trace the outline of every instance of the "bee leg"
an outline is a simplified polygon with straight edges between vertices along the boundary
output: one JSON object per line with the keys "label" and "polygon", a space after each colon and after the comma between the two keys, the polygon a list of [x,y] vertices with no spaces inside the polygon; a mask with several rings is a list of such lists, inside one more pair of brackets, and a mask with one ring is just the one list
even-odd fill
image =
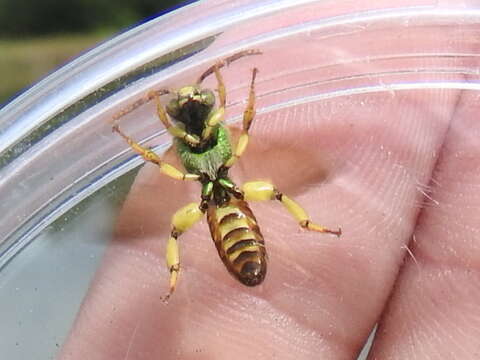
{"label": "bee leg", "polygon": [[278,191],[273,184],[263,181],[252,181],[244,184],[242,188],[245,200],[259,201],[270,200],[279,200],[287,210],[298,222],[301,227],[309,230],[324,233],[328,233],[340,236],[341,234],[341,229],[335,230],[331,230],[323,226],[313,223],[306,212],[297,202]]}
{"label": "bee leg", "polygon": [[205,127],[202,133],[202,140],[208,139],[211,135],[213,128],[221,122],[222,122],[224,118],[226,99],[226,91],[224,83],[223,78],[219,70],[219,66],[215,64],[214,70],[218,85],[217,91],[218,89],[220,103],[218,108],[210,113],[205,123]]}
{"label": "bee leg", "polygon": [[248,144],[249,138],[248,132],[251,126],[253,120],[255,116],[255,89],[254,87],[256,75],[258,71],[255,67],[252,72],[252,76],[248,101],[248,103],[243,115],[243,127],[235,149],[235,151],[231,158],[226,162],[225,167],[231,167],[238,160],[245,151]]}
{"label": "bee leg", "polygon": [[143,157],[145,161],[151,162],[157,165],[162,173],[178,180],[198,180],[200,176],[195,174],[185,173],[179,170],[173,166],[167,163],[162,161],[160,157],[151,150],[141,146],[126,135],[119,128],[118,124],[113,124],[112,131],[116,132],[122,137],[123,137],[128,144],[134,151],[138,153]]}
{"label": "bee leg", "polygon": [[152,92],[151,97],[155,99],[157,110],[157,114],[160,120],[170,134],[175,137],[183,139],[186,142],[191,145],[199,145],[200,141],[197,136],[188,133],[183,129],[175,125],[173,125],[169,119],[167,114],[163,106],[160,101],[159,96]]}
{"label": "bee leg", "polygon": [[190,203],[177,211],[172,218],[172,228],[170,236],[167,243],[166,254],[166,259],[167,267],[170,273],[169,292],[163,299],[164,302],[168,302],[175,289],[180,269],[178,242],[177,241],[179,236],[190,228],[202,218],[205,210],[201,210],[198,203]]}

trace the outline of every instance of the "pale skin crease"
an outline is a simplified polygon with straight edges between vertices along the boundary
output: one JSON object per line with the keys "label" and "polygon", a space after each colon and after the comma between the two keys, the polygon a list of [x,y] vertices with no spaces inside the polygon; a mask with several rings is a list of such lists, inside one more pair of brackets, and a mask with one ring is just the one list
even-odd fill
{"label": "pale skin crease", "polygon": [[[336,116],[306,106],[295,112],[295,130],[288,116],[280,116],[274,121],[263,121],[258,115],[252,126],[249,147],[231,170],[232,178],[239,185],[248,180],[269,180],[281,191],[298,201],[315,222],[343,232],[341,237],[304,231],[278,202],[250,203],[264,235],[269,256],[269,269],[264,284],[250,289],[235,281],[226,271],[217,255],[204,218],[179,239],[182,269],[175,292],[167,305],[160,300],[168,290],[169,277],[164,258],[173,213],[186,204],[199,200],[199,185],[192,181],[180,181],[161,175],[155,165],[149,163],[139,173],[117,221],[115,238],[85,300],[69,337],[61,351],[60,359],[259,359],[354,359],[375,323],[380,321],[379,336],[369,359],[478,359],[480,348],[480,283],[479,279],[480,249],[480,120],[480,104],[473,93],[455,91],[425,90],[367,95],[371,106],[362,106],[362,96],[331,100]],[[171,155],[163,159],[181,169]],[[335,101],[350,105],[335,108]]]}

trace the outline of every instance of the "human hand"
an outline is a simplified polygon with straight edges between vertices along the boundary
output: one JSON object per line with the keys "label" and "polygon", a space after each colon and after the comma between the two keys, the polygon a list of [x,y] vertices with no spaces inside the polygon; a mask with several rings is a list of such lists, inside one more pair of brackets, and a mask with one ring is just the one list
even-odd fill
{"label": "human hand", "polygon": [[[168,274],[163,261],[171,214],[179,207],[198,198],[198,185],[178,182],[160,175],[154,165],[146,165],[139,173],[118,220],[117,234],[83,306],[69,340],[64,346],[61,358],[118,359],[225,359],[354,358],[377,320],[381,323],[371,359],[428,357],[472,359],[478,346],[478,291],[476,271],[479,255],[475,234],[479,231],[477,184],[480,179],[478,142],[480,131],[474,94],[445,90],[425,90],[420,92],[369,95],[369,107],[358,106],[366,99],[349,98],[350,107],[345,107],[330,120],[315,111],[317,105],[303,105],[297,108],[295,122],[285,115],[266,122],[259,118],[252,132],[253,140],[246,154],[232,172],[232,178],[239,181],[270,178],[280,189],[298,200],[315,221],[333,228],[340,224],[343,231],[341,238],[300,230],[294,221],[277,202],[251,204],[265,238],[270,260],[267,278],[260,287],[246,288],[229,276],[218,257],[204,220],[180,239],[182,269],[177,289],[167,306],[160,299],[168,290]],[[312,112],[321,117],[311,120]],[[426,105],[437,103],[435,110]]]}

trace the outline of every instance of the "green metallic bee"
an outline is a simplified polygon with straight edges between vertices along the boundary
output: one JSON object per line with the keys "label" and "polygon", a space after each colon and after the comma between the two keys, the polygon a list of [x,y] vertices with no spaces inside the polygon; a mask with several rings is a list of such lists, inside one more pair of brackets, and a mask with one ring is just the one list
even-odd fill
{"label": "green metallic bee", "polygon": [[[180,268],[178,241],[179,236],[200,220],[206,212],[210,231],[220,257],[229,272],[242,283],[248,286],[258,285],[264,280],[267,269],[267,258],[264,240],[255,217],[248,205],[247,201],[279,200],[297,221],[302,228],[323,233],[329,233],[340,236],[341,230],[331,230],[312,222],[303,208],[293,200],[280,192],[273,184],[263,181],[246,182],[241,189],[228,177],[228,171],[246,150],[249,138],[248,132],[255,115],[255,80],[258,70],[253,68],[247,107],[243,115],[243,128],[236,145],[232,145],[229,129],[223,124],[226,101],[226,92],[220,69],[241,57],[260,54],[259,50],[246,50],[233,55],[213,65],[202,74],[194,85],[185,86],[176,91],[164,89],[150,92],[146,97],[132,104],[115,115],[112,129],[125,139],[132,149],[138,153],[147,161],[156,164],[162,173],[176,179],[199,181],[202,187],[200,202],[189,204],[177,211],[172,218],[172,230],[167,244],[166,257],[167,266],[170,273],[170,291],[163,300],[167,301],[175,289]],[[152,99],[156,101],[158,117],[168,131],[174,138],[174,145],[186,171],[186,173],[165,162],[154,152],[138,144],[120,130],[118,123],[119,118]],[[201,87],[202,81],[214,72],[218,85],[219,106],[215,108],[215,96],[212,90]],[[165,110],[158,97],[165,94],[173,94],[174,98],[168,103]]]}

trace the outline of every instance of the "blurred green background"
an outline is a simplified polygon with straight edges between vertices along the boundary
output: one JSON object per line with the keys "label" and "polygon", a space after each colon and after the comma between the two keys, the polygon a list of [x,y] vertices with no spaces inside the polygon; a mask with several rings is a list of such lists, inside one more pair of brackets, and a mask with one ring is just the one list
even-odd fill
{"label": "blurred green background", "polygon": [[45,76],[81,53],[93,47],[98,43],[107,40],[115,34],[163,13],[168,10],[193,1],[164,0],[40,0],[0,0],[0,107],[17,95],[24,89]]}

